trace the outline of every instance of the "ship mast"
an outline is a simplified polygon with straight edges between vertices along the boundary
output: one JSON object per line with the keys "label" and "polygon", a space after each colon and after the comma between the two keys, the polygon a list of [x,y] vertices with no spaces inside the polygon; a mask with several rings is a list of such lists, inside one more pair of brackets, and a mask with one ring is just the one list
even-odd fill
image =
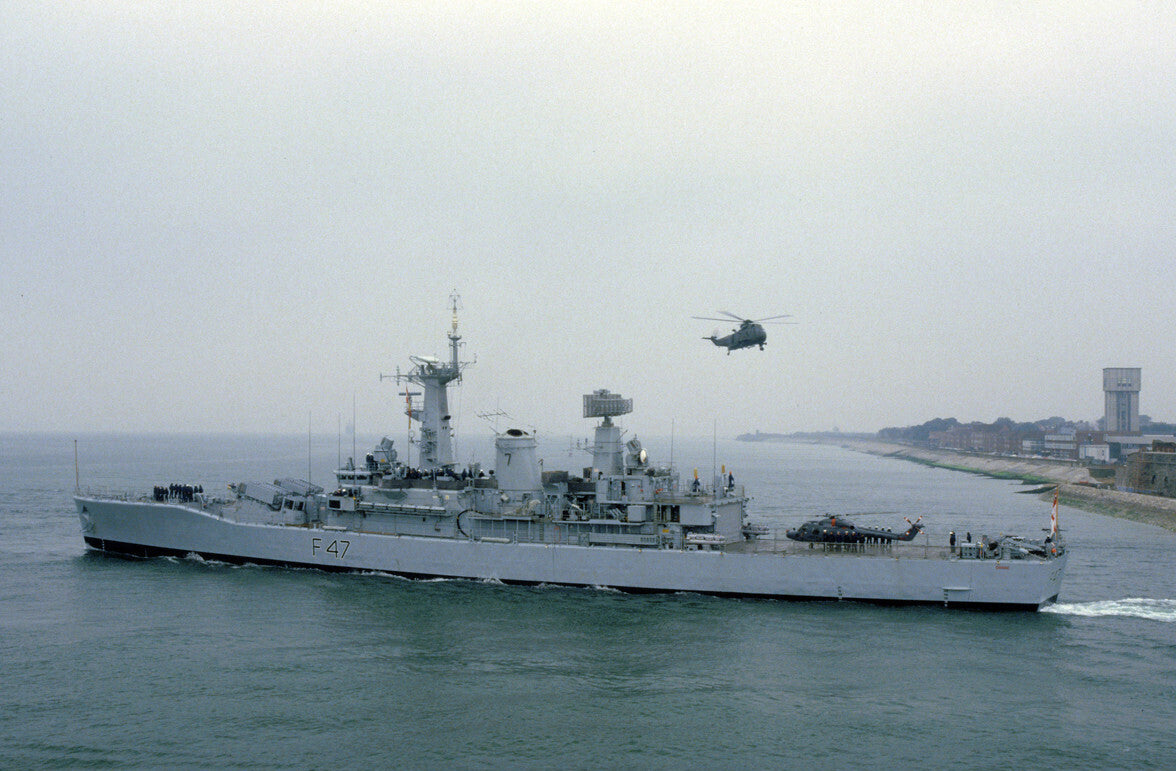
{"label": "ship mast", "polygon": [[460,306],[460,297],[455,291],[449,297],[452,314],[451,330],[447,336],[450,342],[450,358],[447,363],[430,356],[409,356],[414,366],[405,374],[397,374],[397,380],[421,386],[423,392],[421,405],[414,406],[410,394],[406,394],[406,413],[410,420],[420,421],[420,438],[418,444],[419,468],[425,471],[446,469],[454,466],[451,418],[448,405],[447,390],[450,383],[460,381],[462,369],[468,364],[459,360],[459,352],[461,336],[458,332],[457,312]]}
{"label": "ship mast", "polygon": [[452,317],[451,330],[447,337],[450,341],[451,355],[450,366],[454,369],[460,371],[460,366],[458,358],[459,344],[461,337],[458,333],[458,318],[457,314],[460,304],[460,297],[456,290],[449,297],[451,305]]}

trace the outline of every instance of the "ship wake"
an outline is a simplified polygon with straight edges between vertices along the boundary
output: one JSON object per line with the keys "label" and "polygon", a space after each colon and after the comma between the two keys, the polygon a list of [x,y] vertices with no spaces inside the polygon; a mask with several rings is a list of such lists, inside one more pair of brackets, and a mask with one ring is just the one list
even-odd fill
{"label": "ship wake", "polygon": [[1059,603],[1043,608],[1041,612],[1087,617],[1131,617],[1166,622],[1176,622],[1176,599],[1126,598],[1127,599],[1097,601],[1081,603]]}

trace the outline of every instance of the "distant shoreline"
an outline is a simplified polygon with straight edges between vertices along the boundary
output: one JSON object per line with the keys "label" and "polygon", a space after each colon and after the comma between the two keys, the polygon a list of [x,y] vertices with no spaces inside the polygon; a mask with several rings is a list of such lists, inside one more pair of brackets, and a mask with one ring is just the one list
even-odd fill
{"label": "distant shoreline", "polygon": [[[1096,513],[1136,521],[1176,532],[1176,499],[1096,487],[1085,466],[1067,462],[968,454],[942,450],[932,450],[865,439],[840,439],[827,436],[817,441],[868,454],[902,459],[931,466],[1007,479],[1019,479],[1030,484],[1058,486],[1060,503]],[[1039,495],[1047,500],[1052,492],[1046,491]]]}
{"label": "distant shoreline", "polygon": [[874,434],[858,433],[819,432],[769,433],[755,431],[757,432],[740,434],[735,437],[735,441],[748,442],[762,442],[815,441],[826,443],[838,443],[844,440],[850,440],[873,441]]}

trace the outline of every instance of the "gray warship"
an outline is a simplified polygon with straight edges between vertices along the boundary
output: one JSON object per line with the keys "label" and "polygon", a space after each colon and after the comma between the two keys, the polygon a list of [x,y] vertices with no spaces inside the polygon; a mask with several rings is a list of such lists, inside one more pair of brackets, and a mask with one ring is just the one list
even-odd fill
{"label": "gray warship", "polygon": [[592,464],[578,473],[542,470],[535,434],[515,427],[496,433],[494,468],[460,467],[454,460],[448,389],[464,373],[455,305],[447,359],[412,355],[410,370],[395,377],[405,384],[406,414],[419,425],[418,463],[411,467],[401,461],[393,441],[385,437],[364,459],[338,468],[333,491],[296,478],[238,482],[218,496],[198,486],[162,486],[143,496],[78,493],[74,498],[86,545],[98,551],[138,557],[198,555],[206,560],[352,571],[375,571],[415,578],[487,579],[514,584],[608,587],[630,592],[684,592],[762,598],[845,600],[890,604],[926,604],[968,608],[1036,610],[1057,600],[1068,559],[1056,522],[1044,542],[1006,535],[942,547],[883,538],[814,538],[801,542],[748,520],[746,491],[728,477],[684,482],[673,467],[654,464],[636,435],[626,441],[615,418],[632,412],[633,401],[601,388],[583,396],[583,418],[598,420],[590,447]]}

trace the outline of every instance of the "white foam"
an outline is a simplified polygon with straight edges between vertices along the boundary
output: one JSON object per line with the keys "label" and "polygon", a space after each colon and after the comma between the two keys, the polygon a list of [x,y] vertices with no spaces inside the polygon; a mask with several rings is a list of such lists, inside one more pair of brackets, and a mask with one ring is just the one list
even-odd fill
{"label": "white foam", "polygon": [[393,579],[397,579],[410,580],[396,574],[383,571],[375,570],[364,570],[359,571],[359,575],[371,577],[375,577]]}
{"label": "white foam", "polygon": [[460,579],[441,577],[415,578],[385,571],[375,570],[364,570],[359,572],[360,575],[413,583],[439,583],[456,581]]}
{"label": "white foam", "polygon": [[188,552],[182,559],[182,560],[203,565],[219,567],[232,567],[232,564],[224,561],[213,559],[206,559],[199,554],[194,552]]}
{"label": "white foam", "polygon": [[1097,601],[1082,603],[1060,603],[1042,608],[1042,612],[1088,617],[1108,617],[1112,616],[1140,618],[1166,622],[1176,622],[1176,599],[1126,598],[1127,599]]}

